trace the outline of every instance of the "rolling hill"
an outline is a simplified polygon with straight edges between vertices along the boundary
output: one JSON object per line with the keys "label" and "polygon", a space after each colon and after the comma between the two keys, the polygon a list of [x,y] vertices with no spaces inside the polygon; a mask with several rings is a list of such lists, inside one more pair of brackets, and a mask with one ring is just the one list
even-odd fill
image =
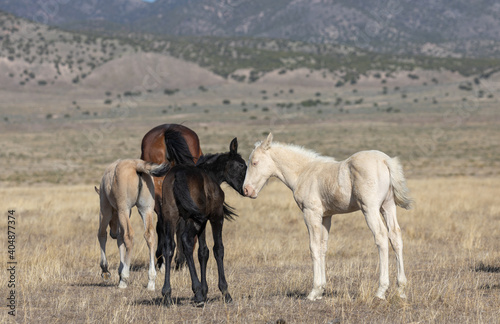
{"label": "rolling hill", "polygon": [[487,77],[498,70],[500,59],[492,58],[468,58],[438,57],[418,55],[397,55],[371,52],[351,46],[330,44],[321,44],[264,38],[226,37],[170,36],[136,33],[130,34],[118,33],[114,36],[107,36],[94,32],[73,32],[27,20],[0,11],[0,75],[1,87],[5,89],[46,89],[53,86],[62,89],[75,87],[98,88],[105,84],[111,85],[121,91],[133,90],[131,86],[143,83],[148,74],[157,73],[165,87],[210,85],[228,81],[249,83],[256,82],[271,73],[273,80],[299,69],[319,72],[331,83],[339,87],[346,83],[354,84],[363,76],[383,73],[387,76],[404,71],[410,72],[416,69],[457,72],[464,76]]}
{"label": "rolling hill", "polygon": [[157,0],[153,3],[146,3],[140,0],[85,0],[44,2],[33,0],[5,0],[0,3],[0,9],[42,23],[79,31],[88,30],[110,33],[151,33],[159,35],[186,36],[249,37],[281,39],[321,44],[341,44],[358,47],[370,51],[397,54],[426,55],[445,57],[500,57],[500,3],[495,0],[454,1],[440,0],[404,1],[373,1],[368,5],[364,0],[276,0],[272,1],[254,0]]}

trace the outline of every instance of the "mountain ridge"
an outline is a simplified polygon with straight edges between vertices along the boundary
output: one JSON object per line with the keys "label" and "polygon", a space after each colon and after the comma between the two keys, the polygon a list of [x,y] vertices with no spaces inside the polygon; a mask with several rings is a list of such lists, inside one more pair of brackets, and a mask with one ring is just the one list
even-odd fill
{"label": "mountain ridge", "polygon": [[[346,84],[354,84],[366,76],[383,74],[386,78],[404,71],[408,74],[417,69],[456,72],[465,77],[486,77],[498,71],[500,59],[445,58],[426,56],[392,55],[372,52],[344,45],[309,43],[276,39],[233,37],[166,36],[124,32],[115,37],[98,34],[67,31],[54,27],[35,23],[0,11],[0,64],[2,68],[0,74],[1,88],[16,89],[46,89],[50,87],[72,88],[76,86],[93,87],[91,79],[97,84],[96,75],[115,76],[106,83],[126,92],[134,84],[140,84],[145,76],[134,72],[151,66],[154,71],[160,65],[176,67],[183,66],[189,73],[180,73],[178,69],[163,68],[165,78],[164,86],[173,88],[186,85],[195,86],[208,80],[212,83],[228,82],[253,83],[271,73],[273,80],[285,77],[300,69],[319,72],[322,77],[321,82],[326,81],[332,86],[340,87]],[[128,73],[118,73],[121,65],[116,63],[123,57],[127,57]],[[176,82],[168,82],[168,78],[180,79]],[[197,74],[199,78],[188,78]],[[135,71],[131,66],[136,65]]]}
{"label": "mountain ridge", "polygon": [[451,4],[447,0],[397,1],[372,1],[369,6],[362,0],[277,0],[273,1],[251,0],[158,0],[153,3],[147,3],[140,0],[55,0],[47,2],[32,0],[3,0],[0,9],[39,22],[74,30],[100,30],[103,26],[123,32],[152,33],[159,35],[184,36],[250,37],[282,39],[312,43],[332,43],[358,47],[370,51],[397,54],[430,55],[444,57],[500,57],[500,4],[493,0],[455,1]]}

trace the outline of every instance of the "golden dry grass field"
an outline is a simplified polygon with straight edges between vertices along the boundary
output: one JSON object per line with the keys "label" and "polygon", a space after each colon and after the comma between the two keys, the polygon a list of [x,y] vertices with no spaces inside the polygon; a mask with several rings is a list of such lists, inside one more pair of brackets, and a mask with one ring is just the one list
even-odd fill
{"label": "golden dry grass field", "polygon": [[[408,280],[407,301],[400,300],[395,293],[395,259],[391,253],[391,286],[386,304],[372,300],[378,283],[377,250],[361,213],[334,216],[327,257],[327,290],[323,300],[312,302],[305,299],[313,281],[306,228],[288,189],[276,181],[271,182],[254,202],[228,191],[228,202],[237,208],[240,216],[236,221],[225,223],[224,234],[227,278],[234,303],[224,306],[217,288],[217,273],[214,259],[210,259],[208,269],[209,301],[203,309],[193,307],[189,300],[192,296],[188,270],[172,273],[173,296],[178,305],[166,309],[161,303],[162,273],[157,276],[155,293],[146,291],[147,275],[147,247],[142,237],[140,217],[136,212],[132,215],[136,236],[130,285],[125,291],[117,288],[118,252],[114,240],[108,240],[108,254],[113,276],[111,282],[105,284],[100,277],[97,231],[98,199],[92,187],[87,185],[1,188],[1,206],[17,206],[17,241],[16,245],[17,269],[17,321],[25,323],[182,323],[267,323],[282,319],[289,323],[362,323],[495,323],[500,315],[500,253],[498,248],[500,233],[500,211],[498,179],[460,177],[410,180],[409,185],[417,202],[414,210],[398,212],[405,244],[405,258]],[[1,322],[13,322],[2,306]],[[2,293],[5,297],[6,276],[2,276]]]}
{"label": "golden dry grass field", "polygon": [[[0,178],[1,235],[0,323],[299,323],[497,323],[500,316],[500,119],[497,88],[494,97],[481,99],[464,96],[452,82],[429,88],[418,86],[405,88],[408,99],[395,90],[383,95],[371,88],[319,89],[278,87],[258,85],[209,88],[207,92],[188,89],[168,98],[162,94],[145,96],[132,108],[111,108],[88,94],[30,96],[1,105],[0,156],[2,171]],[[241,197],[226,186],[227,202],[236,208],[239,216],[234,222],[225,222],[224,235],[226,276],[234,303],[223,305],[217,286],[217,273],[212,251],[208,266],[209,302],[202,308],[192,307],[189,273],[186,269],[172,274],[172,294],[177,303],[168,309],[161,304],[162,272],[157,275],[155,292],[147,292],[147,249],[139,216],[135,210],[132,215],[135,237],[130,286],[125,290],[117,289],[119,256],[115,241],[109,238],[107,249],[113,280],[105,283],[101,280],[97,236],[99,202],[93,186],[98,184],[106,165],[118,158],[139,157],[141,137],[155,125],[174,122],[186,124],[198,133],[204,153],[226,151],[232,138],[238,136],[241,154],[246,160],[255,143],[272,130],[276,141],[293,142],[341,160],[362,149],[379,149],[402,160],[415,205],[411,211],[397,210],[403,235],[405,264],[408,278],[407,300],[400,300],[395,293],[395,256],[390,254],[390,286],[386,302],[372,300],[378,284],[378,254],[372,235],[360,213],[333,216],[327,258],[327,288],[323,300],[311,302],[305,298],[312,285],[312,262],[309,254],[307,230],[289,189],[277,181],[271,181],[255,201]],[[15,277],[16,317],[8,315],[8,303],[10,274],[7,270],[9,245],[7,231],[9,210],[15,210]],[[344,101],[365,98],[362,104],[340,108],[332,104],[313,107],[298,106],[300,101],[318,97],[331,104],[340,96]],[[291,108],[275,106],[281,102],[294,102]],[[3,93],[4,98],[14,98],[17,94]],[[212,245],[209,225],[208,245]],[[231,104],[221,104],[226,97]],[[434,96],[439,104],[431,103]]]}

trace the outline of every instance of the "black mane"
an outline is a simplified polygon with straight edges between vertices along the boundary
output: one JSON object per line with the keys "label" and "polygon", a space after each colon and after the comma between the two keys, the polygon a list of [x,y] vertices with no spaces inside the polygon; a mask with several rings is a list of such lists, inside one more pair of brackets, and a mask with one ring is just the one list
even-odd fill
{"label": "black mane", "polygon": [[227,152],[228,153],[207,154],[200,157],[196,164],[196,166],[214,178],[219,185],[224,181],[224,174],[225,162],[229,160],[231,153]]}
{"label": "black mane", "polygon": [[217,161],[217,159],[222,155],[227,154],[229,153],[219,153],[215,154],[205,154],[201,156],[200,157],[197,162],[195,166],[199,166],[207,164],[212,164]]}

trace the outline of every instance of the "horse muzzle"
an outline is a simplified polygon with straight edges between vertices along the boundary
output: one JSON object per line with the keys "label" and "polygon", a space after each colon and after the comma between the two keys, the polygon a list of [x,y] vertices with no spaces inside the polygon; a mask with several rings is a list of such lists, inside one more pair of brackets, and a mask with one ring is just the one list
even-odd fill
{"label": "horse muzzle", "polygon": [[252,186],[248,185],[245,185],[243,191],[244,196],[254,199],[257,198],[257,194]]}

